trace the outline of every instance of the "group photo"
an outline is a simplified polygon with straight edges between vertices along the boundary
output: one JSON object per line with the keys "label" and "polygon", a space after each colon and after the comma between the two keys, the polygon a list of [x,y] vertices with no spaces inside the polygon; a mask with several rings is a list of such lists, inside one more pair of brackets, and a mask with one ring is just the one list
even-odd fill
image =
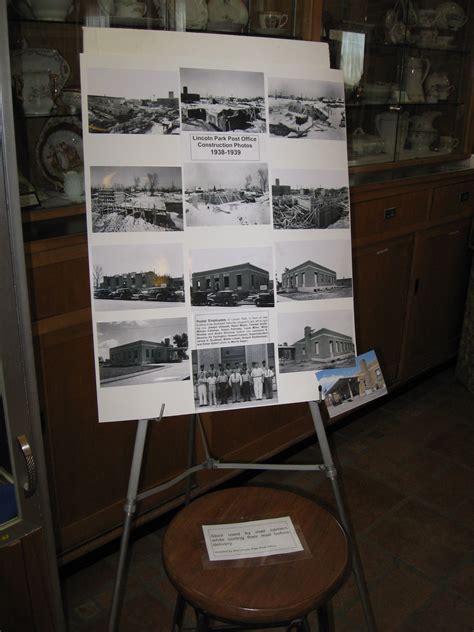
{"label": "group photo", "polygon": [[275,364],[274,344],[241,345],[239,346],[192,350],[192,369],[194,389],[194,396],[196,408],[208,410],[213,410],[221,408],[234,408],[249,407],[261,404],[277,403],[277,386]]}

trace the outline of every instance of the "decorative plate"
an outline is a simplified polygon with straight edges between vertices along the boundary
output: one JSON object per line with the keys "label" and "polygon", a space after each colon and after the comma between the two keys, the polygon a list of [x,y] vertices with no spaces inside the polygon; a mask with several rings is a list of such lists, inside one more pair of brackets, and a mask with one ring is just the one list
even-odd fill
{"label": "decorative plate", "polygon": [[44,48],[24,48],[26,49],[12,51],[11,58],[12,76],[20,78],[23,73],[44,71],[57,76],[57,88],[59,93],[62,90],[70,74],[70,66],[57,50]]}
{"label": "decorative plate", "polygon": [[83,146],[81,121],[75,117],[53,117],[47,121],[42,130],[36,148],[36,154],[39,166],[45,178],[57,188],[62,190],[64,182],[64,175],[67,171],[83,169]]}

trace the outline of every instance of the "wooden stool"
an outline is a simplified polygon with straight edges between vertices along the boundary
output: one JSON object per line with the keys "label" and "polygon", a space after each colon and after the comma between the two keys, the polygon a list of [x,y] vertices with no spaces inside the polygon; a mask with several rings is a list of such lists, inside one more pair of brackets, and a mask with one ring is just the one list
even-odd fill
{"label": "wooden stool", "polygon": [[[170,580],[178,591],[178,599],[173,626],[180,630],[186,602],[192,605],[196,612],[198,631],[203,632],[209,629],[208,618],[237,624],[240,628],[278,626],[308,630],[306,615],[317,608],[320,631],[329,630],[328,604],[345,579],[349,557],[346,535],[339,523],[329,512],[307,498],[283,490],[264,487],[239,487],[211,493],[196,500],[182,510],[171,522],[165,535],[163,549],[164,566]],[[285,555],[273,556],[274,564],[262,563],[262,558],[239,560],[238,566],[228,562],[209,562],[202,529],[203,524],[230,523],[289,516],[302,533],[311,555],[285,560]]]}

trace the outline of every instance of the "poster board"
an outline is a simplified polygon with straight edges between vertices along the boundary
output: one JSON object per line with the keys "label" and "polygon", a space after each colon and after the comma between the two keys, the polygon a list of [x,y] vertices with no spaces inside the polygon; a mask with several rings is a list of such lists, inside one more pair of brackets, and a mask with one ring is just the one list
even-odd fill
{"label": "poster board", "polygon": [[165,402],[167,415],[314,400],[316,370],[353,365],[355,356],[348,182],[343,82],[341,72],[330,70],[326,44],[199,34],[85,28],[81,70],[85,176],[97,390],[100,422],[153,417]]}

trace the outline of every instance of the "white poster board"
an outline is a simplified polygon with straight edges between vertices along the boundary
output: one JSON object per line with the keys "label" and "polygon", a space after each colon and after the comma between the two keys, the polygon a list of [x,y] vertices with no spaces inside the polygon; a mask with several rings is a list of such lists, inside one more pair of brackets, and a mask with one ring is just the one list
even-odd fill
{"label": "white poster board", "polygon": [[100,422],[153,417],[165,402],[165,415],[270,405],[315,399],[315,371],[354,364],[355,358],[348,179],[342,73],[329,69],[326,44],[201,34],[85,28],[85,53],[81,56],[84,156],[97,389]]}

